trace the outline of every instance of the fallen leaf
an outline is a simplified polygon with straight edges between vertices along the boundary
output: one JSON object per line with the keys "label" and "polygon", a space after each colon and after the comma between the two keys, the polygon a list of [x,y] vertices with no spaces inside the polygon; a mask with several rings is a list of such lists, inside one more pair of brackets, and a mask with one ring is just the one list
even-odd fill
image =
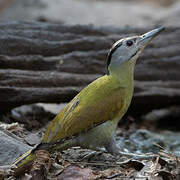
{"label": "fallen leaf", "polygon": [[57,180],[91,180],[95,178],[95,175],[93,175],[92,170],[88,168],[81,168],[77,166],[70,166],[65,169],[64,170],[61,174],[57,176]]}

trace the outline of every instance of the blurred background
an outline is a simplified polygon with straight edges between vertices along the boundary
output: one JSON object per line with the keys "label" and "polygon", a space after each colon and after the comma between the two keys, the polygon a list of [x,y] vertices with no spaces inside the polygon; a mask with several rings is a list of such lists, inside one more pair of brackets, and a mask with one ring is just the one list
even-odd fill
{"label": "blurred background", "polygon": [[44,0],[0,0],[0,20],[6,21],[7,20],[46,20],[64,23],[71,24],[93,24],[97,26],[101,26],[105,25],[112,26],[127,26],[125,25],[140,27],[149,26],[159,24],[166,26],[175,26],[180,25],[180,1],[178,0],[126,0],[52,0],[54,1]]}
{"label": "blurred background", "polygon": [[[166,27],[166,31],[156,38],[144,51],[136,67],[135,74],[135,92],[131,107],[125,117],[120,123],[120,128],[117,133],[117,138],[122,150],[128,150],[134,152],[157,152],[159,149],[152,144],[155,142],[168,150],[171,150],[180,154],[180,54],[179,46],[180,44],[180,0],[0,0],[0,112],[0,116],[1,120],[0,127],[7,130],[24,139],[28,145],[26,149],[24,144],[14,143],[14,139],[8,140],[9,144],[5,143],[0,146],[0,165],[9,162],[31,146],[35,145],[40,139],[43,131],[47,125],[60,110],[68,102],[84,87],[98,77],[106,73],[106,57],[110,47],[117,40],[125,36],[144,33],[160,25]],[[0,128],[1,137],[0,142],[7,142],[8,137],[3,134]],[[17,151],[11,152],[15,146]]]}

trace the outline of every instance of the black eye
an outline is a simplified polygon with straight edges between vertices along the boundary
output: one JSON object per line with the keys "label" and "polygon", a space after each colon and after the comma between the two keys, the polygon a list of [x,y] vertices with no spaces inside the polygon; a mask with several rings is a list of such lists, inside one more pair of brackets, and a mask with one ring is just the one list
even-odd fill
{"label": "black eye", "polygon": [[133,41],[129,40],[126,42],[127,47],[128,46],[132,46],[133,45]]}

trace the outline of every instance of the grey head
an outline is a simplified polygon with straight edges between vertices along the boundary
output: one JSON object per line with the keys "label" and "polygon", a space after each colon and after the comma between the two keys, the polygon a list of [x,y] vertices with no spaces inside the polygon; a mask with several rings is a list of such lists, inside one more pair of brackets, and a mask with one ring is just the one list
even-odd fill
{"label": "grey head", "polygon": [[142,51],[150,42],[150,41],[162,31],[164,30],[164,27],[160,27],[160,28],[155,29],[144,34],[139,36],[134,36],[121,39],[114,43],[111,48],[108,54],[107,61],[107,74],[109,74],[109,66],[119,67],[120,66],[125,62],[132,60],[132,61],[137,59]]}

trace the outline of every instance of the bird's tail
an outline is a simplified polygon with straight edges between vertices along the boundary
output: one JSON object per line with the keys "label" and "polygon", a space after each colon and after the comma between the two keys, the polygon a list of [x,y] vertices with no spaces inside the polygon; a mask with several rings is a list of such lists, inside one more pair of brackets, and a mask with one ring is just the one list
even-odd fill
{"label": "bird's tail", "polygon": [[37,145],[37,146],[30,150],[25,153],[15,160],[15,161],[12,165],[16,166],[16,167],[21,169],[21,167],[23,168],[28,166],[32,165],[32,164],[36,157],[36,153],[35,155],[36,150],[46,150],[51,153],[55,152],[56,151],[61,151],[73,146],[79,145],[76,139],[70,139],[65,142],[61,143],[41,143]]}
{"label": "bird's tail", "polygon": [[34,149],[32,149],[28,151],[16,159],[12,165],[16,166],[18,168],[25,167],[31,165],[33,161],[35,158]]}

